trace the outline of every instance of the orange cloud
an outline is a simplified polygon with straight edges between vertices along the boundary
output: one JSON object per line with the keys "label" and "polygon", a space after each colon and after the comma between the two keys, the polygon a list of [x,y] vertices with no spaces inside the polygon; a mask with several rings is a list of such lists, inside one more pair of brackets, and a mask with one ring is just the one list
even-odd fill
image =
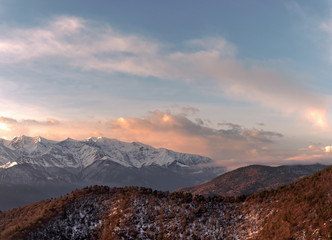
{"label": "orange cloud", "polygon": [[328,129],[329,127],[327,119],[327,110],[325,109],[311,109],[307,110],[306,118],[311,121],[314,125],[319,127],[323,129]]}
{"label": "orange cloud", "polygon": [[8,124],[0,122],[0,129],[6,131],[10,131],[10,128],[6,125]]}
{"label": "orange cloud", "polygon": [[10,132],[0,128],[0,134],[10,139],[17,135],[42,136],[46,138],[57,140],[62,140],[68,137],[79,139],[85,139],[92,136],[104,136],[130,142],[137,141],[157,147],[167,148],[177,151],[198,154],[208,156],[214,159],[222,165],[236,164],[241,165],[245,165],[253,161],[257,162],[259,157],[265,161],[267,145],[271,144],[274,138],[282,137],[281,134],[254,129],[245,129],[238,125],[229,123],[220,126],[225,128],[215,129],[204,125],[204,123],[190,120],[186,114],[188,108],[185,113],[172,114],[171,112],[164,112],[156,110],[141,118],[130,118],[120,117],[114,120],[108,121],[78,122],[68,121],[59,121],[55,119],[49,119],[45,121],[39,121],[31,119],[27,120],[13,120],[6,123],[10,129]]}
{"label": "orange cloud", "polygon": [[111,122],[112,136],[124,141],[140,141],[153,146],[168,148],[176,151],[193,153],[208,156],[225,165],[233,164],[244,165],[254,161],[256,162],[263,162],[268,160],[268,145],[273,143],[273,139],[282,137],[280,133],[269,132],[256,129],[247,129],[235,124],[220,124],[227,127],[226,129],[214,129],[192,121],[182,114],[173,114],[169,112],[163,112],[157,110],[142,118],[120,118]]}
{"label": "orange cloud", "polygon": [[0,134],[8,139],[12,139],[16,135],[42,136],[49,139],[58,140],[63,140],[69,137],[76,139],[85,139],[92,136],[96,137],[103,136],[129,142],[138,141],[159,148],[166,148],[181,152],[193,153],[210,157],[216,161],[216,164],[233,168],[250,164],[270,164],[279,165],[287,163],[303,163],[328,162],[332,153],[330,146],[320,147],[316,147],[312,145],[305,149],[283,151],[274,147],[277,139],[283,138],[282,134],[270,131],[266,131],[259,129],[248,129],[233,123],[224,123],[218,124],[219,128],[208,127],[203,123],[190,120],[186,115],[181,113],[175,114],[156,110],[141,118],[134,118],[120,117],[113,120],[84,122],[76,121],[61,121],[54,119],[49,119],[45,121],[27,120],[18,120],[6,118],[2,118],[6,125],[10,130],[0,128]]}
{"label": "orange cloud", "polygon": [[295,154],[291,157],[289,157],[285,160],[288,161],[302,163],[302,164],[319,163],[330,165],[331,164],[332,154],[332,146],[320,146],[310,145],[306,148],[300,149],[299,151],[292,153]]}

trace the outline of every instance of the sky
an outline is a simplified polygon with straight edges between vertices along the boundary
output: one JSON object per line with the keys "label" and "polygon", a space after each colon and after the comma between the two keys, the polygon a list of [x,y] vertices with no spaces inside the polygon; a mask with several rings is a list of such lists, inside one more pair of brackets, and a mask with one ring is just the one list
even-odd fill
{"label": "sky", "polygon": [[313,163],[332,164],[331,108],[332,94],[332,1],[265,1],[261,0],[245,1],[144,1],[28,0],[0,0],[0,137],[10,140],[18,135],[39,136],[54,140],[63,140],[69,137],[80,140],[93,136],[113,138],[128,142],[137,141],[154,146],[211,157],[219,165],[230,169],[251,164],[280,165],[285,164],[309,164]]}

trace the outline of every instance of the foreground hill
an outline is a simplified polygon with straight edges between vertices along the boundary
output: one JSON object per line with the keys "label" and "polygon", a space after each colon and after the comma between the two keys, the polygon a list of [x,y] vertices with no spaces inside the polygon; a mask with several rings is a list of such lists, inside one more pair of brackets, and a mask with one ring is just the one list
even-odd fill
{"label": "foreground hill", "polygon": [[253,165],[240,168],[223,174],[206,183],[200,185],[189,187],[185,187],[178,190],[188,192],[195,194],[209,196],[213,195],[230,196],[234,196],[244,194],[249,194],[260,191],[266,190],[294,182],[306,176],[311,175],[327,166],[324,165],[316,164],[314,165],[286,165],[277,167],[273,167],[260,165]]}
{"label": "foreground hill", "polygon": [[241,209],[254,219],[257,226],[258,231],[255,239],[332,239],[332,166],[329,167],[310,176],[290,185],[279,187],[275,190],[262,192],[250,195]]}
{"label": "foreground hill", "polygon": [[[81,141],[68,138],[66,140],[57,142],[40,137],[19,136],[10,141],[2,139],[0,143],[0,210],[8,209],[51,197],[59,196],[78,188],[90,185],[105,185],[118,187],[132,185],[136,185],[163,190],[172,190],[182,187],[201,183],[209,180],[225,171],[223,167],[215,168],[205,166],[212,163],[212,159],[197,155],[181,153],[162,148],[157,149],[138,142],[129,143],[103,137],[91,138]],[[7,199],[1,196],[8,196]]]}
{"label": "foreground hill", "polygon": [[279,239],[328,239],[332,237],[332,166],[292,184],[269,191],[265,191],[244,197],[232,198],[194,196],[190,193],[176,192],[171,193],[136,187],[116,188],[103,187],[97,186],[83,189],[57,199],[43,201],[23,207],[0,213],[0,239],[143,239]]}

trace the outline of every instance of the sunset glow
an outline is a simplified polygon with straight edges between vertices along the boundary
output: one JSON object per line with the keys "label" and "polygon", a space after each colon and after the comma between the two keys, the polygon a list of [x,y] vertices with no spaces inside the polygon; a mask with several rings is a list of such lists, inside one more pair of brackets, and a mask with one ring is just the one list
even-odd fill
{"label": "sunset glow", "polygon": [[10,131],[10,128],[6,125],[8,124],[2,123],[0,123],[0,130],[6,131]]}
{"label": "sunset glow", "polygon": [[326,151],[324,152],[331,152],[332,150],[332,146],[325,146],[324,150]]}
{"label": "sunset glow", "polygon": [[165,114],[162,119],[163,122],[167,122],[171,120],[171,118],[166,114]]}
{"label": "sunset glow", "polygon": [[319,128],[325,129],[329,128],[326,115],[326,111],[324,110],[309,110],[307,114],[307,118],[316,126],[321,127]]}

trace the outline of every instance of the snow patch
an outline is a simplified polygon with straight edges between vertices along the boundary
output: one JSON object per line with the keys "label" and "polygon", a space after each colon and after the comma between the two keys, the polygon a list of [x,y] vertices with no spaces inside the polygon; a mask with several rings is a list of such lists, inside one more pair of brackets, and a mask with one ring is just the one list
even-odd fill
{"label": "snow patch", "polygon": [[16,165],[18,165],[18,163],[16,162],[9,162],[5,164],[0,166],[0,168],[2,168],[7,169],[12,167]]}

